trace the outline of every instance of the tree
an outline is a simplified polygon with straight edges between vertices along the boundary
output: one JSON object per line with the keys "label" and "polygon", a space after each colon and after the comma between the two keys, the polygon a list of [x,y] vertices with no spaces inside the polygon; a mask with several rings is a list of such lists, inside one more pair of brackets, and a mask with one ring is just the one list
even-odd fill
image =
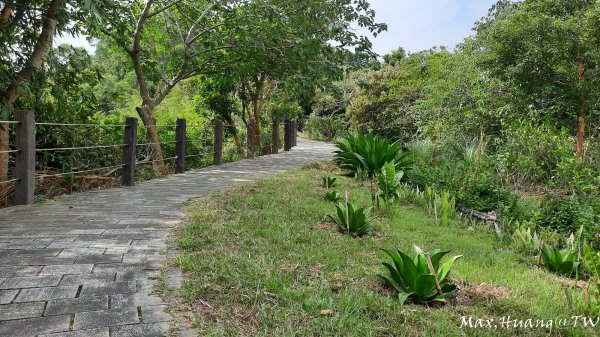
{"label": "tree", "polygon": [[[6,120],[10,118],[17,105],[21,93],[27,89],[27,85],[35,76],[37,71],[41,71],[44,58],[51,48],[53,39],[58,32],[68,32],[74,34],[81,32],[85,27],[82,22],[92,24],[96,22],[90,14],[105,6],[104,0],[31,0],[17,1],[9,0],[1,3],[0,20],[0,120]],[[0,122],[0,151],[6,151],[9,147],[9,132],[8,125]],[[8,179],[8,153],[0,153],[0,182]],[[6,184],[0,187],[0,204],[6,204]]]}
{"label": "tree", "polygon": [[598,76],[598,66],[600,62],[600,40],[597,33],[600,29],[600,6],[597,0],[566,1],[548,0],[527,0],[522,3],[510,4],[503,2],[491,12],[487,19],[479,23],[477,31],[484,50],[483,66],[491,70],[492,75],[513,84],[514,89],[521,92],[530,104],[549,113],[549,117],[562,121],[567,120],[566,125],[575,125],[576,143],[576,155],[579,161],[583,162],[586,120],[588,111],[597,108]]}

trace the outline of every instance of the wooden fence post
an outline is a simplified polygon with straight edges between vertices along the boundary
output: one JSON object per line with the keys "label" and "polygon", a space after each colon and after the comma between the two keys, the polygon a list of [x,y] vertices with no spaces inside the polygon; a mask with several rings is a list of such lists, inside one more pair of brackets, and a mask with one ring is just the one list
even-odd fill
{"label": "wooden fence post", "polygon": [[254,159],[254,152],[255,148],[254,139],[254,121],[250,118],[247,123],[247,158],[250,159]]}
{"label": "wooden fence post", "polygon": [[277,154],[279,149],[279,124],[275,119],[272,123],[272,146],[271,153],[273,154]]}
{"label": "wooden fence post", "polygon": [[214,129],[213,150],[214,150],[213,157],[213,165],[221,165],[222,161],[223,141],[223,123],[221,120],[217,120],[214,125]]}
{"label": "wooden fence post", "polygon": [[137,133],[138,119],[134,117],[127,117],[125,124],[124,140],[123,161],[122,184],[124,186],[133,186],[135,182],[135,171],[136,151]]}
{"label": "wooden fence post", "polygon": [[18,180],[15,185],[15,201],[16,205],[26,205],[33,204],[34,200],[35,182],[35,116],[32,111],[15,111],[16,121],[21,122],[16,125],[15,144],[19,152],[16,153],[15,167],[16,171],[16,177]]}
{"label": "wooden fence post", "polygon": [[292,144],[292,147],[295,147],[297,144],[296,139],[297,141],[297,133],[298,129],[297,128],[298,126],[297,121],[294,121],[293,124]]}
{"label": "wooden fence post", "polygon": [[184,173],[186,169],[186,157],[185,159],[186,151],[186,119],[178,118],[176,122],[176,152],[175,173]]}
{"label": "wooden fence post", "polygon": [[291,123],[289,119],[287,119],[285,120],[284,129],[284,151],[290,151],[291,147]]}

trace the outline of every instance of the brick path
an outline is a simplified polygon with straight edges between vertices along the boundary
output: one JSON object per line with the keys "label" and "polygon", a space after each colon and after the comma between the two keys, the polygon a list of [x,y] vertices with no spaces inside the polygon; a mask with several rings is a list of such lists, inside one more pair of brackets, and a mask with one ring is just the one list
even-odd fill
{"label": "brick path", "polygon": [[331,160],[333,147],[328,144],[300,139],[297,146],[290,152],[230,163],[217,167],[209,167],[142,183],[134,187],[120,188],[62,196],[59,200],[29,207],[16,207],[0,210],[0,336],[79,336],[91,337],[160,336],[168,331],[171,316],[162,311],[166,303],[152,293],[166,258],[167,245],[165,241],[170,231],[184,217],[180,206],[187,200],[201,198],[252,178],[268,176],[284,170],[300,166],[312,160]]}

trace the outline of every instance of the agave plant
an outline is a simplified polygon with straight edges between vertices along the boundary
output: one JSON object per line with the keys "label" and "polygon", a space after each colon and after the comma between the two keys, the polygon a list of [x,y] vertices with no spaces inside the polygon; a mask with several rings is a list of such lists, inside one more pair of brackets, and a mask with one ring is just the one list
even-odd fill
{"label": "agave plant", "polygon": [[400,198],[399,190],[401,186],[401,180],[404,174],[404,171],[397,172],[395,167],[393,163],[387,161],[381,171],[377,176],[377,184],[379,189],[376,195],[377,198],[382,200],[388,206]]}
{"label": "agave plant", "polygon": [[401,142],[390,143],[387,139],[372,135],[365,135],[358,134],[351,135],[335,143],[338,150],[335,151],[334,162],[341,168],[345,170],[351,175],[357,177],[362,175],[368,179],[373,179],[377,173],[381,170],[386,162],[392,162],[397,170],[407,170],[410,164],[408,153],[401,153]]}
{"label": "agave plant", "polygon": [[327,216],[338,225],[340,232],[354,236],[362,236],[367,233],[372,221],[371,217],[369,215],[372,208],[360,208],[356,207],[350,203],[346,202],[346,205],[339,203],[336,205],[337,211],[337,217],[329,215]]}
{"label": "agave plant", "polygon": [[338,179],[335,177],[327,176],[323,176],[322,179],[322,187],[326,188],[328,191],[330,187],[331,188],[335,187],[337,183],[336,180]]}
{"label": "agave plant", "polygon": [[330,202],[336,203],[340,201],[341,200],[341,196],[339,192],[335,191],[329,191],[325,193],[324,198],[326,200]]}
{"label": "agave plant", "polygon": [[560,250],[550,245],[546,244],[543,247],[540,253],[545,267],[552,272],[564,275],[569,275],[573,273],[579,264],[577,260],[577,252],[572,249],[566,249]]}
{"label": "agave plant", "polygon": [[447,260],[445,263],[441,264],[441,259],[450,252],[434,250],[429,254],[424,252],[421,248],[414,246],[412,251],[409,256],[400,250],[396,251],[382,249],[393,260],[393,264],[386,262],[382,262],[389,272],[390,276],[379,275],[386,283],[398,291],[400,301],[403,304],[408,300],[418,303],[428,303],[434,301],[445,302],[448,295],[454,291],[456,287],[448,281],[449,274],[453,267],[455,261],[462,257],[462,255],[455,256]]}

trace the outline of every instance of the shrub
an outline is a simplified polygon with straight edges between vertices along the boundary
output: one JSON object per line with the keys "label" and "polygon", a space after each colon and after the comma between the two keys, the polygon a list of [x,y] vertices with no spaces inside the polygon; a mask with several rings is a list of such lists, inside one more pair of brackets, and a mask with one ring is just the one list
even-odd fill
{"label": "shrub", "polygon": [[327,216],[338,225],[338,229],[343,233],[354,236],[362,236],[367,233],[371,225],[372,220],[369,215],[371,208],[358,208],[351,204],[346,202],[346,205],[339,203],[336,205],[337,213],[337,217],[329,215]]}
{"label": "shrub", "polygon": [[571,196],[554,197],[550,196],[545,198],[540,209],[540,225],[555,229],[564,234],[575,233],[582,225],[584,229],[584,237],[589,240],[593,239],[595,234],[598,230],[598,214],[596,213],[595,204],[591,201],[583,197]]}
{"label": "shrub", "polygon": [[335,151],[334,162],[341,168],[345,170],[352,176],[372,179],[383,167],[385,163],[390,162],[394,164],[396,170],[407,170],[410,164],[408,153],[401,153],[401,143],[397,142],[391,144],[389,140],[371,134],[367,135],[355,134],[336,142],[336,147],[339,149]]}
{"label": "shrub", "polygon": [[312,139],[326,141],[331,141],[347,135],[347,122],[343,117],[333,116],[320,116],[313,114],[306,120],[303,132],[306,132],[308,137]]}
{"label": "shrub", "polygon": [[377,183],[379,190],[376,194],[377,198],[382,200],[388,207],[394,202],[400,198],[399,190],[401,185],[400,186],[400,182],[404,174],[404,171],[397,172],[393,163],[389,162],[384,165],[381,171],[377,176]]}
{"label": "shrub", "polygon": [[[391,250],[382,250],[393,260],[393,264],[386,262],[382,262],[390,274],[389,276],[377,275],[398,292],[401,303],[404,303],[409,300],[419,303],[428,303],[434,301],[445,302],[448,295],[454,291],[456,287],[448,281],[448,276],[453,267],[455,261],[462,257],[461,255],[455,256],[451,258],[441,265],[440,264],[441,260],[449,251],[432,251],[430,256],[422,251],[419,247],[414,246],[410,255],[405,254],[400,249],[396,252]],[[432,268],[434,273],[430,272]]]}
{"label": "shrub", "polygon": [[552,272],[567,276],[572,274],[580,263],[577,261],[577,254],[576,250],[570,249],[566,249],[560,250],[548,244],[545,244],[541,252],[542,259],[545,267]]}

